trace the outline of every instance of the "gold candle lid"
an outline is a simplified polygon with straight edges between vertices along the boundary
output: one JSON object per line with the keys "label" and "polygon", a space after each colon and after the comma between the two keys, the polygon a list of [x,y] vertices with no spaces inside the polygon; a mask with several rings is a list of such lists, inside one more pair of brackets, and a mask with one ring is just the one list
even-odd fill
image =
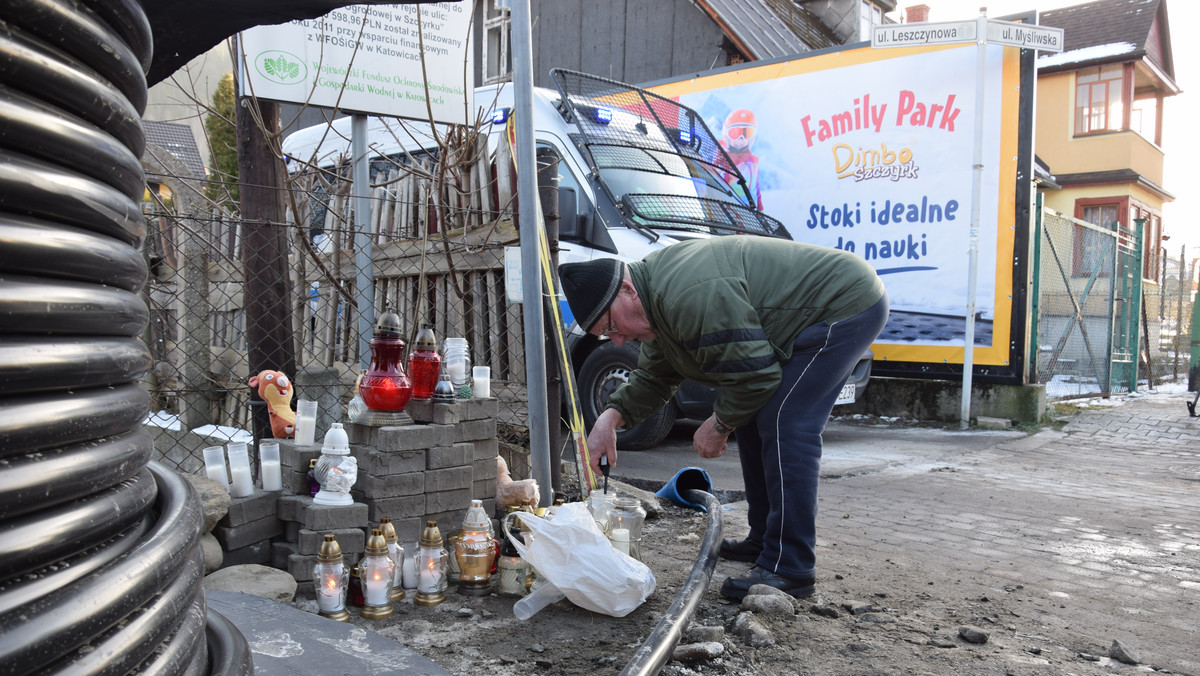
{"label": "gold candle lid", "polygon": [[381,517],[379,530],[381,531],[386,543],[391,544],[397,542],[397,536],[394,525],[391,521],[390,517]]}
{"label": "gold candle lid", "polygon": [[420,542],[420,546],[439,547],[443,546],[443,541],[442,536],[438,528],[436,520],[428,520],[425,528],[421,535]]}
{"label": "gold candle lid", "polygon": [[318,561],[324,563],[334,563],[341,562],[343,557],[341,549],[333,534],[326,534],[318,555]]}
{"label": "gold candle lid", "polygon": [[375,555],[388,556],[387,544],[380,529],[373,527],[371,536],[367,540],[365,552],[366,555]]}

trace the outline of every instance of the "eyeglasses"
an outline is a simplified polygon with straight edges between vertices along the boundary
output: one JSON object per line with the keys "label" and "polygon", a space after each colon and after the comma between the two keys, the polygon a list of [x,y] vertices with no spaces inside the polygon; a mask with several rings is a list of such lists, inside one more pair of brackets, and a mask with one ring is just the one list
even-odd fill
{"label": "eyeglasses", "polygon": [[601,335],[604,337],[610,337],[620,331],[615,327],[613,318],[611,312],[611,307],[608,313],[609,320],[608,321],[608,327]]}

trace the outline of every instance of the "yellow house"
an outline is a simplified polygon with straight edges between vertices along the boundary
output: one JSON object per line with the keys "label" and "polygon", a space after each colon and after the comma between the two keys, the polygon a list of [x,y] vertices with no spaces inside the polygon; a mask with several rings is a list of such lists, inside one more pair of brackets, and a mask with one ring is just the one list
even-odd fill
{"label": "yellow house", "polygon": [[1157,284],[1161,275],[1164,233],[1161,205],[1175,198],[1163,188],[1162,110],[1164,100],[1181,92],[1176,84],[1165,0],[1099,0],[1041,13],[1040,24],[1064,29],[1064,52],[1040,56],[1037,61],[1036,153],[1061,190],[1043,190],[1044,204],[1054,210],[1094,224],[1111,227],[1114,221],[1128,227],[1137,219],[1145,219],[1142,276],[1148,282]]}

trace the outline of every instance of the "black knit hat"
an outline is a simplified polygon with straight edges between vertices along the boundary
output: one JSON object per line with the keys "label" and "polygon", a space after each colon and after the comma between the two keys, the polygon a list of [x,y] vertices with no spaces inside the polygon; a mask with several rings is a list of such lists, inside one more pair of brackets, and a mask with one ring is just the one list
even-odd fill
{"label": "black knit hat", "polygon": [[590,331],[599,319],[607,310],[617,295],[624,276],[624,264],[617,259],[604,258],[584,262],[563,264],[558,268],[561,284],[572,313],[581,328],[586,332]]}

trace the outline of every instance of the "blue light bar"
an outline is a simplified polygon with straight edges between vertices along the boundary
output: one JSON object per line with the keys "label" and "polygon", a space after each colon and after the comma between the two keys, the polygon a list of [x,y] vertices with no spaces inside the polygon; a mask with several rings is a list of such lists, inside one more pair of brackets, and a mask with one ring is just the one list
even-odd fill
{"label": "blue light bar", "polygon": [[611,109],[601,107],[595,109],[595,117],[598,122],[602,124],[609,124],[612,120],[613,113]]}
{"label": "blue light bar", "polygon": [[511,112],[509,108],[501,108],[494,110],[491,114],[491,120],[492,124],[504,124],[507,120]]}
{"label": "blue light bar", "polygon": [[692,134],[689,130],[685,130],[681,129],[679,132],[679,141],[684,144],[691,144],[692,140]]}

